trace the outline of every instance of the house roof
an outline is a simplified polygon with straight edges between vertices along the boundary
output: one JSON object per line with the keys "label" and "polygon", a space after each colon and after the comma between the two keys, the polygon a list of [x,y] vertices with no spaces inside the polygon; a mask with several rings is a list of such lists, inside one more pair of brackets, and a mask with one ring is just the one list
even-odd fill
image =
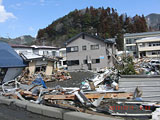
{"label": "house roof", "polygon": [[160,36],[156,36],[158,37],[150,37],[144,38],[137,40],[136,39],[136,43],[140,43],[149,42],[160,42]]}
{"label": "house roof", "polygon": [[41,46],[34,45],[30,46],[33,47],[35,49],[56,49],[54,50],[58,49],[59,49],[59,48],[52,46]]}
{"label": "house roof", "polygon": [[42,59],[44,57],[33,53],[27,53],[25,54],[21,53],[20,55],[25,61],[29,61],[35,59]]}
{"label": "house roof", "polygon": [[128,33],[124,34],[124,37],[132,37],[137,36],[150,35],[159,35],[160,33],[160,31],[157,31],[153,32],[149,32],[135,33]]}
{"label": "house roof", "polygon": [[58,60],[63,58],[61,57],[55,57],[43,56],[32,53],[33,54],[29,53],[27,54],[21,53],[20,55],[25,61],[38,60],[43,60],[54,61],[58,61]]}
{"label": "house roof", "polygon": [[0,42],[0,57],[1,55],[0,60],[0,68],[4,68],[19,67],[25,67],[26,65],[23,61],[23,59],[12,49],[14,48],[11,48],[8,44],[4,42]]}
{"label": "house roof", "polygon": [[30,49],[34,48],[26,45],[21,45],[13,44],[9,43],[9,45],[13,48],[32,48]]}
{"label": "house roof", "polygon": [[65,45],[66,45],[73,41],[79,37],[83,35],[84,35],[97,39],[106,43],[112,43],[110,44],[116,43],[112,41],[107,39],[103,39],[97,36],[91,35],[87,33],[83,32],[82,32],[78,34],[66,41]]}

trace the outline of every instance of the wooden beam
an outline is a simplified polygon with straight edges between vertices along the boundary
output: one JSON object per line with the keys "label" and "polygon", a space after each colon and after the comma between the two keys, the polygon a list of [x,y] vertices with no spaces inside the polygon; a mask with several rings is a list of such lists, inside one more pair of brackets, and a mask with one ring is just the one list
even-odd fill
{"label": "wooden beam", "polygon": [[74,100],[75,99],[75,95],[71,94],[72,95],[44,95],[43,99],[44,98],[46,100],[50,99],[53,100],[66,100],[64,99],[69,100]]}
{"label": "wooden beam", "polygon": [[103,98],[132,98],[133,97],[133,93],[107,93],[103,94],[95,93],[93,94],[85,94],[85,96],[89,99],[97,99],[103,96],[105,97]]}
{"label": "wooden beam", "polygon": [[[85,94],[85,96],[89,99],[97,99],[103,96],[105,97],[103,98],[127,98],[128,99],[133,97],[133,93],[109,93],[103,94],[97,93],[93,93],[91,94]],[[73,94],[69,95],[44,95],[44,99],[47,100],[51,99],[52,100],[66,100],[64,99],[68,100],[71,99],[69,100],[74,100],[75,99],[75,95]]]}

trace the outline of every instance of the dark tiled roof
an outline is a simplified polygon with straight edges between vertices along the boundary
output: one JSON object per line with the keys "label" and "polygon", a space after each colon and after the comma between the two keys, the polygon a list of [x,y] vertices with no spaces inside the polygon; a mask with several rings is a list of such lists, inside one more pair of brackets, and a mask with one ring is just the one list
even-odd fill
{"label": "dark tiled roof", "polygon": [[106,43],[112,43],[110,44],[116,43],[107,39],[103,39],[97,36],[91,35],[87,33],[83,32],[82,32],[80,33],[66,41],[65,45],[69,44],[71,42],[81,36],[84,35],[97,39],[102,41]]}

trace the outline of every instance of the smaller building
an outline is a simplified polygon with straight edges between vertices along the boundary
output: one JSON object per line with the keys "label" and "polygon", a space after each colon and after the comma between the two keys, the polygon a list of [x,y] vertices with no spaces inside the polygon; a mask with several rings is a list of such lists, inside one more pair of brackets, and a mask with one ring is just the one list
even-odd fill
{"label": "smaller building", "polygon": [[66,42],[66,52],[68,69],[69,71],[80,70],[95,70],[106,67],[112,67],[114,64],[114,58],[116,50],[115,42],[112,41],[107,39],[103,39],[97,36],[94,36],[83,32],[73,37]]}
{"label": "smaller building", "polygon": [[32,54],[33,52],[33,47],[25,45],[9,44],[18,54],[22,53],[27,54],[28,53]]}
{"label": "smaller building", "polygon": [[158,37],[149,37],[137,40],[136,42],[138,50],[138,56],[139,58],[144,57],[152,57],[150,58],[156,57],[160,57],[160,36],[156,36]]}
{"label": "smaller building", "polygon": [[34,57],[37,55],[37,56],[41,56],[41,57],[43,56],[47,58],[61,58],[60,61],[57,62],[57,68],[60,69],[67,68],[66,61],[66,48],[59,48],[51,46],[40,46],[34,45],[30,46],[24,45],[19,45],[11,44],[12,48],[19,54],[23,54],[31,57],[35,56]]}
{"label": "smaller building", "polygon": [[38,55],[47,56],[58,56],[58,52],[59,48],[51,46],[39,46],[34,45],[30,46],[33,47],[33,53]]}
{"label": "smaller building", "polygon": [[33,53],[34,54],[25,54],[21,53],[20,55],[27,63],[28,61],[28,66],[29,74],[32,75],[38,72],[44,72],[45,74],[45,75],[49,76],[53,74],[53,70],[56,69],[58,62],[60,58],[54,57],[55,58],[51,57],[48,57],[37,55]]}

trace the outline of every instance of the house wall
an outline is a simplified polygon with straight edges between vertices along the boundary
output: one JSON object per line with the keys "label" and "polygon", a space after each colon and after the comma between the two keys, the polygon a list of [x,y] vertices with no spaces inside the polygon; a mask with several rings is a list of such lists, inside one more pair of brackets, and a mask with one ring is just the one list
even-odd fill
{"label": "house wall", "polygon": [[[74,70],[78,69],[76,70],[83,69],[88,70],[88,68],[87,64],[84,64],[84,60],[88,58],[93,59],[97,59],[101,58],[100,61],[100,63],[92,64],[92,69],[97,69],[107,67],[111,67],[113,65],[112,60],[108,61],[108,54],[106,52],[106,44],[104,42],[91,37],[85,36],[85,40],[84,38],[83,40],[81,35],[80,37],[68,44],[67,47],[78,46],[79,49],[78,52],[67,52],[67,61],[72,60],[79,60],[79,65],[72,66],[68,66],[68,70]],[[91,45],[97,45],[95,44],[99,44],[99,49],[93,50],[91,50]],[[82,50],[82,46],[86,44],[87,50]],[[107,49],[109,48],[111,51],[112,54],[112,47],[109,47],[108,45]]]}
{"label": "house wall", "polygon": [[[40,55],[53,56],[58,56],[58,51],[54,49],[34,49],[34,53]],[[55,55],[52,53],[55,52]]]}
{"label": "house wall", "polygon": [[46,70],[46,75],[52,75],[53,69],[53,64],[55,64],[51,61],[48,61],[47,67]]}
{"label": "house wall", "polygon": [[29,67],[30,75],[34,74],[35,72],[36,65],[35,67],[36,63],[35,61],[31,61],[33,62],[29,62]]}

